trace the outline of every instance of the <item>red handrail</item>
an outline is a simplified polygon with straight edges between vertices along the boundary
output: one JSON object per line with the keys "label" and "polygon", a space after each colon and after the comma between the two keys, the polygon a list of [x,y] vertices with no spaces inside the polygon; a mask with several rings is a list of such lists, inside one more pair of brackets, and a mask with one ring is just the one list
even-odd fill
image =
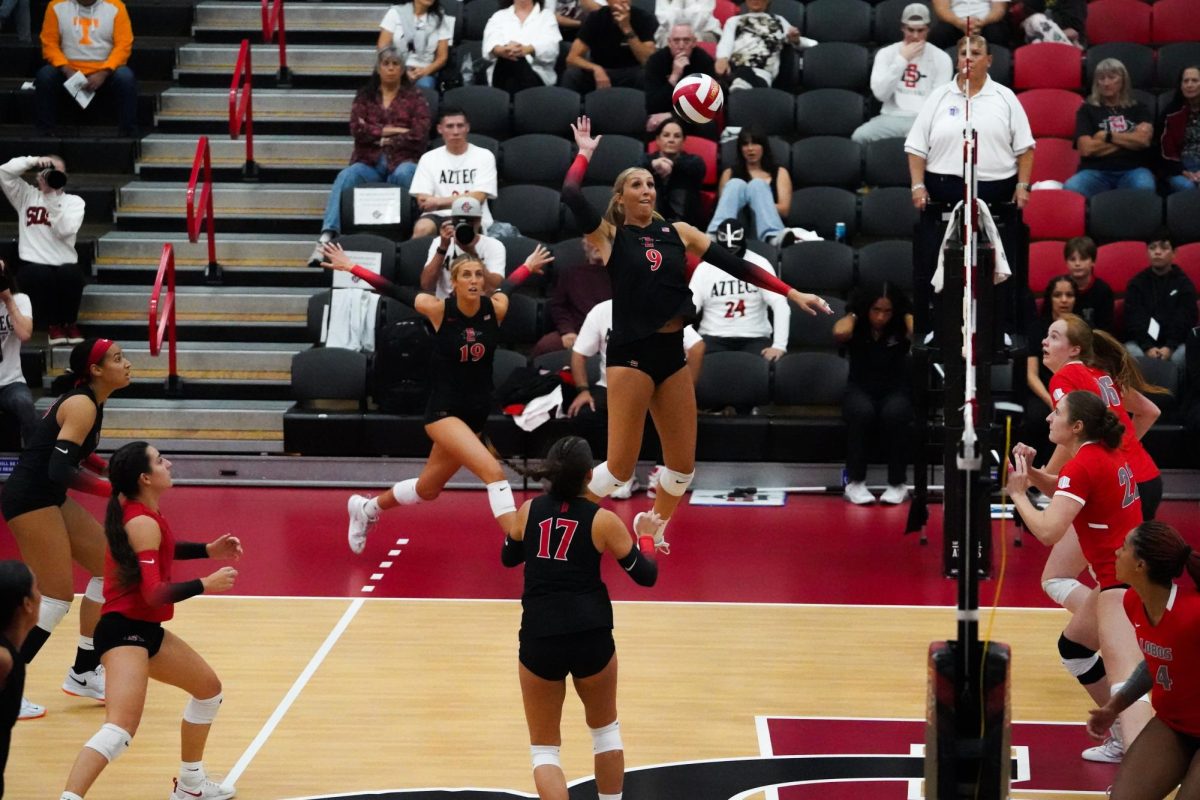
{"label": "red handrail", "polygon": [[[158,357],[165,336],[168,343],[168,389],[178,389],[175,276],[175,263],[173,245],[169,243],[164,243],[155,283],[149,302],[149,338],[150,356]],[[163,295],[164,276],[167,286],[165,297]]]}
{"label": "red handrail", "polygon": [[[207,221],[208,267],[207,279],[211,282],[220,281],[220,271],[216,260],[213,201],[213,183],[209,142],[207,136],[201,136],[198,141],[187,190],[186,201],[186,216],[188,237],[191,243],[198,242],[202,225]],[[197,214],[196,191],[202,165],[204,169],[203,184],[199,200],[202,210]]]}
{"label": "red handrail", "polygon": [[286,46],[286,30],[283,0],[262,0],[261,7],[263,42],[269,44],[278,31],[279,63],[279,79],[281,83],[286,83],[290,78],[290,73],[287,65]]}
{"label": "red handrail", "polygon": [[[231,139],[236,140],[244,127],[246,138],[246,159],[242,170],[244,178],[253,180],[258,178],[257,166],[254,160],[253,141],[252,63],[249,39],[243,39],[241,45],[229,91],[229,131]],[[241,92],[240,104],[238,99],[239,88]]]}

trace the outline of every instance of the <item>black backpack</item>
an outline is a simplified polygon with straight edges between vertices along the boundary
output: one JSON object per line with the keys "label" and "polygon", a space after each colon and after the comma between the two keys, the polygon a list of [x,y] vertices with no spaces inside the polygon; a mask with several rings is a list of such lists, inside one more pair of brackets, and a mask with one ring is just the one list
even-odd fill
{"label": "black backpack", "polygon": [[376,331],[375,352],[372,367],[372,395],[381,410],[388,413],[415,414],[423,411],[430,392],[429,367],[433,344],[432,336],[426,320],[409,307],[388,298],[380,302]]}

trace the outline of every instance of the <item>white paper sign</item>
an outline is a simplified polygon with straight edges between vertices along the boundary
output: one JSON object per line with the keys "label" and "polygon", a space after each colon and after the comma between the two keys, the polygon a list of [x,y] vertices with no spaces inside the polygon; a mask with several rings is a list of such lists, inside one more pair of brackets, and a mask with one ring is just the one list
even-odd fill
{"label": "white paper sign", "polygon": [[354,192],[354,225],[375,225],[398,224],[401,220],[401,191],[399,187],[368,187],[364,188],[356,188]]}
{"label": "white paper sign", "polygon": [[87,82],[87,77],[81,72],[77,71],[63,83],[63,87],[76,101],[83,108],[87,108],[96,94],[86,88]]}
{"label": "white paper sign", "polygon": [[[376,274],[381,274],[381,254],[376,252],[356,251],[346,251],[346,256],[356,264]],[[371,286],[361,279],[348,272],[337,270],[333,272],[333,281],[332,285],[333,289],[346,288],[356,288],[371,291]]]}
{"label": "white paper sign", "polygon": [[1147,327],[1147,334],[1149,337],[1157,342],[1161,330],[1159,322],[1152,316],[1149,320]]}

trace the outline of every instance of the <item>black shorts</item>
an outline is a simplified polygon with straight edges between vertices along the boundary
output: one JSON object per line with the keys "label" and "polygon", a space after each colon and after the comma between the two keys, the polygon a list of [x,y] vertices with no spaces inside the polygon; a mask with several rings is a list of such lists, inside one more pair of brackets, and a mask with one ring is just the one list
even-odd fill
{"label": "black shorts", "polygon": [[606,667],[616,652],[611,630],[604,628],[556,636],[520,639],[519,662],[536,675],[548,681],[561,681],[569,674],[577,678],[585,678],[598,673]]}
{"label": "black shorts", "polygon": [[165,633],[161,623],[133,619],[117,612],[104,613],[97,624],[93,636],[97,658],[113,648],[125,646],[136,646],[145,648],[152,659],[160,649]]}
{"label": "black shorts", "polygon": [[67,498],[66,490],[49,481],[39,481],[19,470],[13,472],[5,483],[0,495],[0,512],[7,521],[26,513],[44,508],[61,506]]}
{"label": "black shorts", "polygon": [[647,374],[657,386],[686,366],[686,357],[683,347],[683,334],[682,330],[666,333],[655,333],[648,337],[626,344],[615,344],[610,341],[606,351],[606,367],[618,366],[637,369]]}
{"label": "black shorts", "polygon": [[472,432],[478,434],[482,433],[487,421],[490,411],[489,407],[480,407],[466,408],[440,404],[431,402],[427,407],[424,421],[426,425],[451,417],[455,417],[462,420]]}

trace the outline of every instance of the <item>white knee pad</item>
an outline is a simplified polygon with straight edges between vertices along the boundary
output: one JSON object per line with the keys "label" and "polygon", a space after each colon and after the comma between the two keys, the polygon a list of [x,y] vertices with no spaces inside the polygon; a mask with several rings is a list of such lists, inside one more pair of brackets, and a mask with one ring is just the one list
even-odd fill
{"label": "white knee pad", "polygon": [[686,474],[664,467],[659,476],[658,483],[659,490],[674,496],[679,497],[685,493],[694,479],[695,471]]}
{"label": "white knee pad", "polygon": [[188,702],[183,713],[184,721],[194,724],[211,724],[215,719],[223,699],[223,694],[219,692],[216,696],[201,701],[192,696]]}
{"label": "white knee pad", "polygon": [[84,745],[100,754],[110,763],[116,760],[130,745],[132,737],[129,733],[115,724],[105,723],[98,732]]}
{"label": "white knee pad", "polygon": [[593,741],[593,753],[595,754],[624,749],[619,728],[619,721],[615,720],[611,724],[598,728],[589,728]]}
{"label": "white knee pad", "polygon": [[1046,595],[1060,606],[1064,605],[1070,594],[1078,587],[1082,587],[1082,583],[1076,579],[1070,578],[1052,578],[1042,581],[1042,587]]}
{"label": "white knee pad", "polygon": [[588,491],[600,498],[607,497],[630,481],[633,476],[623,480],[613,475],[609,469],[607,460],[593,468],[593,476],[588,485]]}
{"label": "white knee pad", "polygon": [[91,578],[87,585],[83,596],[88,600],[101,604],[103,604],[105,600],[103,592],[103,577],[96,576]]}
{"label": "white knee pad", "polygon": [[422,498],[418,494],[416,489],[417,483],[417,479],[409,479],[397,483],[392,487],[393,495],[398,503],[402,505],[410,505],[422,502]]}
{"label": "white knee pad", "polygon": [[37,627],[49,632],[53,631],[70,610],[71,602],[60,600],[43,595],[41,599]]}
{"label": "white knee pad", "polygon": [[493,516],[497,518],[508,513],[514,513],[516,509],[511,487],[505,479],[487,484],[487,493]]}
{"label": "white knee pad", "polygon": [[556,746],[540,745],[531,745],[530,749],[531,755],[532,765],[535,770],[540,766],[552,766],[561,768],[560,755],[560,747]]}

